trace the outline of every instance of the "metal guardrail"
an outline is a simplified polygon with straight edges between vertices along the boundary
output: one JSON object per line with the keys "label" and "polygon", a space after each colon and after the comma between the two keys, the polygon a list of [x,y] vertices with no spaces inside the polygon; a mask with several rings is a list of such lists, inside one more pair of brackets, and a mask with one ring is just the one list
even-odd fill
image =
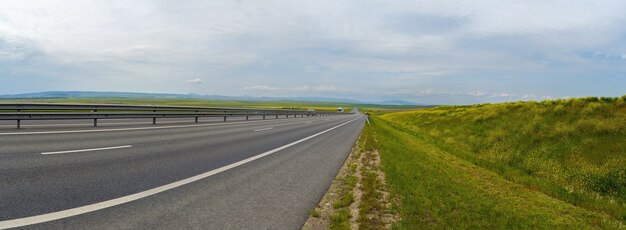
{"label": "metal guardrail", "polygon": [[97,104],[67,104],[45,103],[0,103],[0,120],[13,120],[17,121],[17,129],[21,128],[21,120],[51,120],[74,119],[93,119],[93,126],[96,127],[99,119],[113,119],[146,118],[152,118],[153,124],[156,124],[156,118],[193,118],[197,124],[199,117],[223,117],[225,122],[230,117],[246,117],[246,121],[251,117],[261,117],[264,119],[269,116],[275,116],[276,119],[283,116],[286,118],[292,117],[331,116],[347,114],[351,113],[299,110],[275,109],[233,108],[199,107],[175,106],[145,106],[123,105]]}

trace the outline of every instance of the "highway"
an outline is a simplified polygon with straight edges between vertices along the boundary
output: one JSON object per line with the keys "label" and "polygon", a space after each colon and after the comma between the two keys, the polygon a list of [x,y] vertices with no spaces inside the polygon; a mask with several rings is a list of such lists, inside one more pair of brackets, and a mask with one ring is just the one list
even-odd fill
{"label": "highway", "polygon": [[18,131],[11,122],[0,123],[0,223],[0,229],[15,227],[29,229],[299,229],[329,186],[357,139],[365,121],[364,115],[357,113],[352,115],[259,120],[234,119],[227,122],[208,118],[196,123],[189,119],[162,120],[156,126],[147,120],[103,120],[96,129],[89,126],[89,121],[33,121]]}

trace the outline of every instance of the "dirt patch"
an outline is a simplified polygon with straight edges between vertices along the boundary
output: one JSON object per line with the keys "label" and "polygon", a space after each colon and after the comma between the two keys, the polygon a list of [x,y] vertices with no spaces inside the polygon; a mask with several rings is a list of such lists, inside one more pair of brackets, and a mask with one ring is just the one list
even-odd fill
{"label": "dirt patch", "polygon": [[[358,216],[358,206],[354,208],[357,212],[352,210],[355,203],[354,201],[360,199],[360,192],[354,191],[357,186],[350,186],[349,179],[357,176],[358,160],[361,154],[359,152],[359,144],[356,144],[353,148],[348,158],[333,181],[329,189],[313,211],[302,229],[307,230],[330,229],[332,225],[337,225],[334,217],[340,209],[346,209],[346,207],[334,207],[348,192],[353,192],[354,196],[354,199],[348,207],[350,215],[349,222],[352,222],[355,212]],[[357,143],[361,142],[360,138]]]}
{"label": "dirt patch", "polygon": [[398,221],[398,214],[394,210],[398,202],[388,191],[384,173],[380,167],[380,154],[376,149],[365,151],[365,139],[362,134],[331,186],[309,217],[302,229],[308,230],[327,229],[391,229],[394,223]]}
{"label": "dirt patch", "polygon": [[394,206],[398,204],[398,200],[390,193],[388,189],[384,172],[380,168],[381,159],[378,150],[374,149],[364,153],[362,159],[360,174],[362,179],[360,189],[363,194],[359,210],[360,211],[359,222],[360,229],[391,229],[394,224],[400,219],[398,213],[394,210]]}

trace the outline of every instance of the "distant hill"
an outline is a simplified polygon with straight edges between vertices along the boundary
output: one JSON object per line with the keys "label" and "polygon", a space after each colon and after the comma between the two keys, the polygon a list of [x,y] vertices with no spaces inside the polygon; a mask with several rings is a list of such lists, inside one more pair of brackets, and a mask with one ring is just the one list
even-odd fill
{"label": "distant hill", "polygon": [[94,98],[98,97],[129,98],[161,98],[184,99],[195,99],[218,100],[249,100],[253,101],[266,100],[290,100],[305,101],[328,102],[338,102],[360,104],[365,103],[360,101],[340,98],[314,97],[265,97],[243,96],[232,96],[210,95],[188,94],[173,94],[151,93],[119,92],[104,92],[82,91],[48,91],[46,92],[40,92],[19,94],[7,95],[0,95],[0,99],[41,99],[64,98]]}
{"label": "distant hill", "polygon": [[401,100],[386,100],[376,104],[389,105],[419,105],[413,102]]}
{"label": "distant hill", "polygon": [[175,94],[161,94],[143,93],[121,92],[101,92],[79,91],[49,91],[45,92],[40,92],[19,94],[7,95],[0,95],[0,99],[31,99],[54,98],[75,98],[98,97],[113,97],[136,98],[193,98],[193,95]]}

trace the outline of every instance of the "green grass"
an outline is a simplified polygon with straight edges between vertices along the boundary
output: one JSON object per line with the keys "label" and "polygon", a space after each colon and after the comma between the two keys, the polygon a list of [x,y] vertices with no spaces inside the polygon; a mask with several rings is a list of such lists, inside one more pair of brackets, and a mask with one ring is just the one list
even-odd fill
{"label": "green grass", "polygon": [[316,218],[321,216],[321,212],[319,210],[315,209],[313,211],[312,210],[310,214],[312,217],[316,217]]}
{"label": "green grass", "polygon": [[357,179],[352,170],[346,177],[340,178],[336,178],[341,181],[341,188],[338,195],[339,195],[338,199],[334,201],[332,205],[335,211],[331,216],[331,229],[350,229],[350,219],[351,217],[349,207],[354,201],[354,193],[352,192],[357,183]]}
{"label": "green grass", "polygon": [[398,195],[401,201],[399,228],[498,228],[502,229],[535,228],[583,229],[594,228],[621,228],[625,217],[626,183],[626,96],[621,98],[590,98],[537,102],[525,102],[468,106],[452,106],[384,114],[371,119],[372,125],[365,128],[376,141],[373,147],[381,150],[382,166],[392,191]]}
{"label": "green grass", "polygon": [[354,194],[351,192],[349,192],[345,194],[339,199],[335,202],[333,204],[333,208],[337,209],[345,207],[348,207],[354,200]]}
{"label": "green grass", "polygon": [[384,105],[362,104],[335,102],[321,102],[303,101],[281,100],[238,101],[216,100],[188,99],[160,98],[53,98],[51,99],[30,99],[8,100],[0,100],[0,103],[7,103],[18,102],[25,103],[29,102],[56,103],[111,104],[146,105],[181,106],[227,107],[263,108],[296,109],[311,109],[331,111],[335,111],[339,107],[343,107],[348,113],[353,107],[366,108],[374,110],[393,109],[409,109],[418,107],[420,106],[402,106]]}
{"label": "green grass", "polygon": [[348,209],[341,209],[331,215],[331,222],[330,229],[335,230],[350,230],[350,224],[349,220],[351,217],[350,213]]}
{"label": "green grass", "polygon": [[362,167],[360,172],[361,176],[361,184],[360,189],[362,193],[359,208],[359,216],[357,220],[360,229],[384,229],[384,224],[381,218],[384,213],[382,213],[385,209],[380,201],[383,195],[380,191],[382,186],[377,173],[381,169],[374,163],[375,157],[374,153],[375,149],[374,144],[375,140],[373,137],[371,129],[364,129],[362,135],[363,142],[362,143],[363,156],[361,159]]}

